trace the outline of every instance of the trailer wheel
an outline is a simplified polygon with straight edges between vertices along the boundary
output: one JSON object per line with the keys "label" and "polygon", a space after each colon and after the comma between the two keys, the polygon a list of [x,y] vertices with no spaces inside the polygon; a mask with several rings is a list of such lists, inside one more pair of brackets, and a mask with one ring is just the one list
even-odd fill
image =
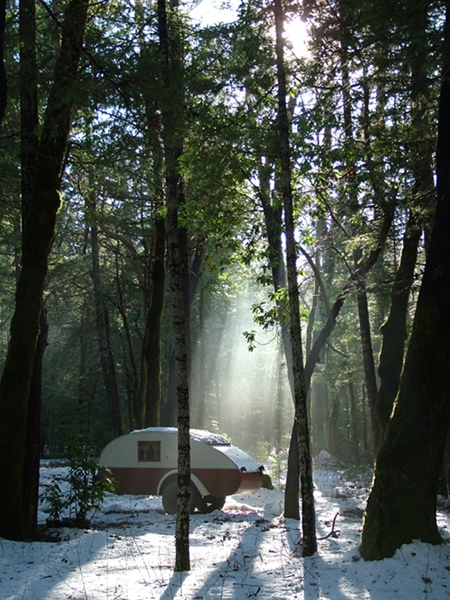
{"label": "trailer wheel", "polygon": [[215,510],[221,510],[225,503],[225,497],[215,497],[208,495],[210,496],[200,497],[197,503],[197,508],[199,512],[204,513],[209,513]]}
{"label": "trailer wheel", "polygon": [[[177,504],[177,489],[178,485],[176,479],[172,479],[165,484],[162,493],[162,499],[163,507],[166,513],[171,514],[176,514]],[[201,497],[195,485],[191,482],[190,512],[193,513]]]}

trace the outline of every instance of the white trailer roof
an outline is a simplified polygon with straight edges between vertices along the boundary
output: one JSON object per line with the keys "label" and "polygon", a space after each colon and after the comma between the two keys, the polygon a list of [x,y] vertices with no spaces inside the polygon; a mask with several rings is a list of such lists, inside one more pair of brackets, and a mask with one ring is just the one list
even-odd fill
{"label": "white trailer roof", "polygon": [[[230,443],[224,436],[204,430],[190,429],[190,436],[192,440],[198,442],[216,446],[230,446]],[[145,429],[135,430],[129,433],[133,434],[137,434],[145,432],[165,433],[172,434],[178,434],[178,429],[173,427],[151,427]]]}

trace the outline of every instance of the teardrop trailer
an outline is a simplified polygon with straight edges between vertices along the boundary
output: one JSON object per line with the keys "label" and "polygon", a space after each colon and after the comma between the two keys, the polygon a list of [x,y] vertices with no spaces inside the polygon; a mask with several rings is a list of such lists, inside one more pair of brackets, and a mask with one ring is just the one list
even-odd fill
{"label": "teardrop trailer", "polygon": [[[116,494],[161,495],[164,509],[168,514],[176,513],[178,442],[178,432],[176,428],[161,428],[137,430],[113,440],[102,451],[99,462],[100,470],[107,468],[115,480]],[[243,451],[233,445],[223,436],[206,431],[190,429],[191,449],[191,511],[210,512],[224,506],[226,496],[237,494],[254,492],[260,488],[263,482],[263,467],[258,465],[256,461]]]}

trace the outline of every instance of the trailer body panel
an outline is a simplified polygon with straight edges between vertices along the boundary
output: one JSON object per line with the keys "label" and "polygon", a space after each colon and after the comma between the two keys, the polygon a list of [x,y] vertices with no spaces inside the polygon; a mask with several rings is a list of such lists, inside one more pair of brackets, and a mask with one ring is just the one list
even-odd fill
{"label": "trailer body panel", "polygon": [[[176,477],[178,454],[178,431],[174,428],[147,428],[119,437],[106,446],[100,457],[100,467],[111,472],[116,484],[116,493],[121,494],[156,495],[161,494],[165,482]],[[222,436],[199,430],[191,430],[191,469],[193,480],[201,496],[222,497],[238,493],[253,492],[260,488],[263,480],[263,469],[247,454],[231,444]]]}

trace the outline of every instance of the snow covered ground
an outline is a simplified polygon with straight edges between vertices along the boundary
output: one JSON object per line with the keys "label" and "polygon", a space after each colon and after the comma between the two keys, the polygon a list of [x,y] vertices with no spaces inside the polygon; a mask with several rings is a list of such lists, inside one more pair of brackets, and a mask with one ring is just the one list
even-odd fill
{"label": "snow covered ground", "polygon": [[[282,518],[283,496],[280,490],[261,490],[250,496],[229,497],[223,511],[204,515],[191,515],[191,572],[174,574],[174,517],[164,514],[160,498],[154,497],[108,495],[104,503],[104,510],[93,517],[91,530],[55,529],[46,542],[18,543],[0,539],[0,599],[5,600],[156,600],[169,599],[185,600],[301,599],[442,600],[450,598],[450,544],[434,546],[418,542],[403,546],[393,558],[377,562],[364,562],[358,552],[362,514],[368,491],[368,480],[347,480],[346,472],[326,469],[318,465],[315,471],[317,532],[319,537],[328,536],[335,516],[335,534],[319,541],[319,554],[306,560],[301,557],[298,522]],[[444,500],[437,520],[443,536],[450,543],[450,506]],[[60,469],[43,467],[40,480],[44,486],[49,477]],[[40,521],[44,523],[47,515],[42,511]]]}

